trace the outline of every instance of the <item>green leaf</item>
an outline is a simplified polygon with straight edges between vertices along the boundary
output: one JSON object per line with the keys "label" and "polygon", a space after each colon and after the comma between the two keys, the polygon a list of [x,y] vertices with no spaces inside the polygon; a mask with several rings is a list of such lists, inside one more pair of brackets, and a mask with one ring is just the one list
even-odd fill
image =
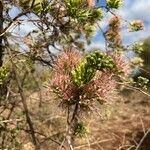
{"label": "green leaf", "polygon": [[108,70],[113,70],[111,69],[116,68],[115,64],[113,63],[113,59],[105,53],[97,51],[95,51],[91,53],[86,56],[79,64],[71,73],[73,82],[78,86],[79,86],[79,87],[84,85],[85,84],[86,84],[92,80],[95,75],[96,71],[97,70],[101,71]]}
{"label": "green leaf", "polygon": [[122,6],[123,2],[123,0],[106,0],[107,4],[107,8],[108,7],[112,9],[117,9]]}

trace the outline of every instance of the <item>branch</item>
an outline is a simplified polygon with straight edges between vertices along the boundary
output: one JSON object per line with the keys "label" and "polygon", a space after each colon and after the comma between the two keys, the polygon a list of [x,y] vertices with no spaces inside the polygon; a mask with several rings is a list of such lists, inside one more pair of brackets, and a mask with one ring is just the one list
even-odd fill
{"label": "branch", "polygon": [[135,150],[139,150],[140,147],[146,137],[150,132],[150,128],[144,135],[142,139],[140,141]]}
{"label": "branch", "polygon": [[126,86],[128,89],[140,91],[140,92],[149,97],[150,97],[150,93],[149,95],[148,93],[144,91],[139,88],[132,86],[119,82],[118,83],[118,84]]}
{"label": "branch", "polygon": [[[31,134],[33,142],[34,145],[36,150],[39,150],[38,144],[37,143],[34,129],[33,124],[30,117],[28,108],[25,96],[23,89],[21,85],[21,83],[20,79],[16,70],[16,66],[14,62],[13,61],[12,59],[11,61],[13,68],[16,81],[17,85],[18,86],[20,95],[24,109],[25,114],[26,116],[26,120],[28,124],[31,131]],[[10,56],[12,55],[10,50],[9,47],[7,47],[9,56]],[[6,45],[9,46],[9,44],[6,38],[5,39]]]}
{"label": "branch", "polygon": [[[3,4],[1,0],[0,3],[0,33],[1,35],[1,33],[3,30]],[[0,67],[2,66],[3,61],[2,60],[3,54],[3,50],[2,43],[3,37],[0,35]]]}
{"label": "branch", "polygon": [[4,120],[0,121],[0,125],[2,123],[9,123],[14,122],[12,123],[17,122],[21,122],[23,120],[21,119],[11,119],[7,120]]}
{"label": "branch", "polygon": [[[107,142],[113,140],[111,139],[105,139],[107,140],[102,140],[91,143],[90,144],[91,146],[97,144]],[[88,144],[83,144],[85,145],[81,145],[74,148],[75,149],[80,149],[84,147],[88,146]]]}
{"label": "branch", "polygon": [[[4,35],[5,35],[5,34],[12,26],[15,22],[18,22],[17,19],[25,15],[26,15],[26,14],[31,12],[32,11],[28,10],[27,11],[19,13],[8,25],[3,31],[0,35],[0,37]],[[0,3],[1,5],[1,1]],[[1,21],[1,17],[0,19]]]}
{"label": "branch", "polygon": [[34,7],[35,0],[32,0],[31,9]]}

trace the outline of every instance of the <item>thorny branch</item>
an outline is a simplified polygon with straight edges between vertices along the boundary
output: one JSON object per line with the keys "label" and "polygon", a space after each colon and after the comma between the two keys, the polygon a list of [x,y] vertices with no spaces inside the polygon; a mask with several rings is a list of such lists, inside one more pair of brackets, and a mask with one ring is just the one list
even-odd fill
{"label": "thorny branch", "polygon": [[[13,69],[15,76],[16,82],[19,89],[20,96],[22,100],[22,102],[26,116],[26,119],[28,124],[31,131],[31,134],[33,142],[34,145],[36,150],[37,150],[39,149],[36,138],[34,129],[32,121],[30,117],[28,108],[26,100],[23,89],[21,85],[21,83],[20,79],[16,70],[16,66],[14,62],[13,61],[12,59],[11,61],[13,68]],[[11,51],[8,46],[7,49],[10,57],[11,55],[12,57]],[[7,40],[5,38],[6,45],[10,46],[9,45],[9,44]]]}
{"label": "thorny branch", "polygon": [[2,41],[3,37],[1,35],[3,31],[3,4],[1,0],[0,1],[0,68],[2,65],[3,61],[2,60],[3,54],[3,50]]}

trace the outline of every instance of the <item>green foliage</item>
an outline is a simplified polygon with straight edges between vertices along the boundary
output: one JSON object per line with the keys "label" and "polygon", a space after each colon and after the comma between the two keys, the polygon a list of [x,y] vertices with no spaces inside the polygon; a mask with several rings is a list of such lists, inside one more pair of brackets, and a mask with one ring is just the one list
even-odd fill
{"label": "green foliage", "polygon": [[137,83],[140,88],[147,89],[147,87],[149,80],[147,78],[140,76],[139,75]]}
{"label": "green foliage", "polygon": [[144,69],[148,70],[149,72],[150,70],[150,38],[146,38],[148,39],[144,40],[143,45],[143,50],[141,54],[140,55],[141,57],[144,61]]}
{"label": "green foliage", "polygon": [[101,20],[103,16],[103,14],[102,9],[98,8],[99,9],[95,9],[91,10],[91,12],[90,21],[94,23],[95,22],[98,20]]}
{"label": "green foliage", "polygon": [[107,4],[107,8],[108,7],[112,9],[118,9],[121,5],[122,7],[123,1],[124,0],[106,0]]}
{"label": "green foliage", "polygon": [[131,61],[131,63],[135,65],[136,66],[141,66],[139,67],[143,66],[143,59],[142,59],[139,57],[134,57]]}
{"label": "green foliage", "polygon": [[69,9],[70,7],[70,10],[72,6],[73,8],[77,7],[82,4],[83,4],[83,1],[85,4],[86,0],[82,1],[84,0],[65,0],[65,2]]}
{"label": "green foliage", "polygon": [[32,1],[30,0],[19,0],[17,1],[19,5],[20,6],[24,9],[29,9]]}
{"label": "green foliage", "polygon": [[52,10],[52,6],[51,6],[49,1],[47,0],[39,0],[39,2],[36,2],[33,7],[33,10],[38,14],[46,13],[51,11]]}
{"label": "green foliage", "polygon": [[135,21],[131,21],[129,24],[129,28],[128,26],[130,32],[136,32],[144,29],[144,25],[142,21],[140,20],[134,20]]}
{"label": "green foliage", "polygon": [[96,69],[95,69],[90,66],[89,65],[86,59],[84,59],[71,73],[73,82],[78,86],[80,86],[78,87],[82,86],[91,80],[94,76],[96,72]]}
{"label": "green foliage", "polygon": [[96,28],[92,25],[86,24],[84,28],[86,33],[87,38],[88,38],[92,37],[96,30]]}
{"label": "green foliage", "polygon": [[[47,0],[35,0],[33,7],[33,9],[36,14],[40,14],[45,12],[46,13],[51,11],[51,6],[49,1]],[[33,0],[18,0],[18,2],[19,6],[20,6],[24,9],[29,9],[31,7],[32,3]]]}
{"label": "green foliage", "polygon": [[105,53],[103,52],[96,51],[92,53],[87,56],[86,59],[90,67],[94,68],[94,69],[102,71],[107,70],[113,70],[111,69],[115,68],[115,64],[113,63],[113,59]]}
{"label": "green foliage", "polygon": [[75,19],[76,18],[80,20],[81,21],[89,16],[90,12],[88,9],[81,9],[81,7],[83,4],[81,0],[65,0],[65,2],[67,9],[68,15]]}
{"label": "green foliage", "polygon": [[86,4],[87,4],[87,1],[85,0],[65,0],[65,3],[67,8],[67,12],[68,16],[69,16],[73,19],[77,19],[80,23],[85,22],[87,22],[87,20],[90,20],[92,24],[93,23],[98,19],[102,18],[102,10],[100,9],[89,9]]}
{"label": "green foliage", "polygon": [[111,69],[116,68],[115,64],[113,63],[113,59],[105,53],[97,51],[96,51],[94,52],[93,52],[87,55],[79,65],[71,72],[72,76],[72,79],[75,84],[80,87],[81,86],[82,86],[92,80],[93,77],[95,76],[96,70],[102,71],[107,70],[113,70]]}
{"label": "green foliage", "polygon": [[143,51],[143,43],[141,42],[137,42],[133,44],[132,49],[134,51],[139,54],[141,54]]}
{"label": "green foliage", "polygon": [[4,84],[3,83],[8,76],[9,74],[9,69],[6,67],[1,67],[0,70],[0,84]]}
{"label": "green foliage", "polygon": [[79,122],[75,125],[74,129],[74,133],[77,137],[81,137],[85,136],[85,135],[87,131],[84,124],[82,123],[84,122]]}

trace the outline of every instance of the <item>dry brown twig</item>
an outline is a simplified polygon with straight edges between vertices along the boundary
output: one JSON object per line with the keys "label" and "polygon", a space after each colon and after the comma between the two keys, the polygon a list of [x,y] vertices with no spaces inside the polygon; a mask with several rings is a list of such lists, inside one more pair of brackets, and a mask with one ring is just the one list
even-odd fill
{"label": "dry brown twig", "polygon": [[24,120],[22,119],[10,119],[8,120],[4,120],[0,121],[0,125],[2,123],[9,123],[20,122]]}
{"label": "dry brown twig", "polygon": [[150,129],[148,129],[140,141],[135,150],[139,150],[140,147],[147,136],[150,132]]}
{"label": "dry brown twig", "polygon": [[[104,143],[112,140],[114,139],[103,139],[105,140],[101,140],[94,142],[90,143],[91,147],[93,145],[96,145],[98,143]],[[89,146],[86,144],[82,144],[84,145],[77,146],[73,149],[80,149],[84,147],[85,147]]]}
{"label": "dry brown twig", "polygon": [[[39,146],[38,146],[36,138],[34,129],[33,124],[31,118],[29,114],[28,106],[26,100],[26,99],[23,88],[22,88],[20,79],[18,74],[16,70],[16,66],[12,59],[9,60],[11,60],[11,64],[12,64],[15,77],[16,81],[19,91],[22,102],[24,109],[26,117],[26,120],[28,124],[31,131],[31,134],[34,146],[35,146],[35,150],[39,150]],[[8,45],[7,50],[10,57],[12,56],[12,55],[11,51],[9,47],[9,43],[6,38],[5,40],[7,47]]]}

